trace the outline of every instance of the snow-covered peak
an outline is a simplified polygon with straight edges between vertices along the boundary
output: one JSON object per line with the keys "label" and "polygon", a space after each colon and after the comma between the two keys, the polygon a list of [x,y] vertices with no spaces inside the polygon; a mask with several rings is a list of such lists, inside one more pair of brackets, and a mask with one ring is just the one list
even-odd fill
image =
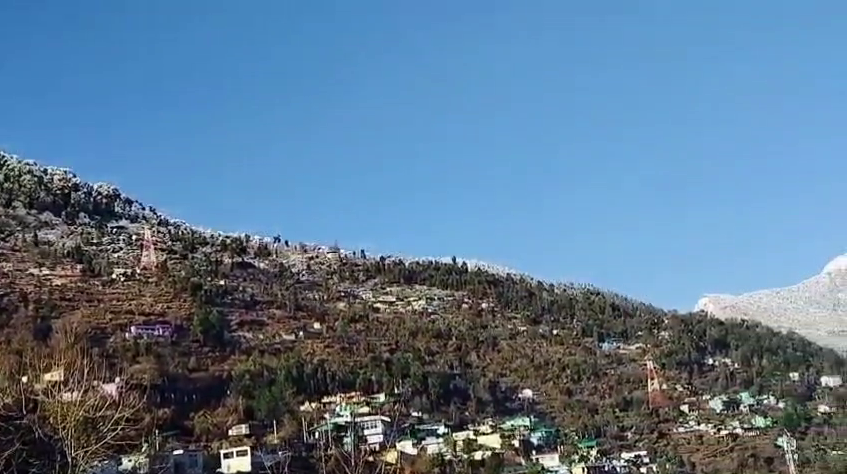
{"label": "snow-covered peak", "polygon": [[790,330],[824,346],[840,350],[847,350],[847,253],[833,259],[824,267],[821,273],[794,285],[782,288],[766,289],[739,295],[705,295],[696,302],[695,311],[704,311],[722,319],[737,318],[754,320],[781,330]]}
{"label": "snow-covered peak", "polygon": [[821,273],[824,274],[838,273],[843,272],[847,272],[847,254],[843,254],[838,256],[829,262],[823,269]]}
{"label": "snow-covered peak", "polygon": [[703,311],[709,313],[713,313],[718,302],[725,299],[732,298],[734,297],[730,295],[721,295],[715,294],[713,295],[706,295],[700,298],[697,302],[695,306],[694,311]]}

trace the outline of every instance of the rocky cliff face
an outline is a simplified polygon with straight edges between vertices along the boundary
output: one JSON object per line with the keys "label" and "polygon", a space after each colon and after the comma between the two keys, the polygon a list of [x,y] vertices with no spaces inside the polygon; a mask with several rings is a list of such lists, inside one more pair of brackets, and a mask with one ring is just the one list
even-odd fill
{"label": "rocky cliff face", "polygon": [[722,294],[706,295],[697,302],[695,310],[704,311],[722,319],[733,318],[742,318],[754,320],[778,329],[794,331],[824,346],[843,351],[847,349],[847,253],[837,257],[824,266],[821,273],[790,287],[763,290],[735,296]]}

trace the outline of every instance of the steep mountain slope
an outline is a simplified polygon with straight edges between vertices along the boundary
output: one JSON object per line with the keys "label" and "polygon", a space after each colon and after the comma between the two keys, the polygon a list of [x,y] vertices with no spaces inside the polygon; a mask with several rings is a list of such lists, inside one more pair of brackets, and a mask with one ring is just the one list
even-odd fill
{"label": "steep mountain slope", "polygon": [[706,295],[697,302],[694,311],[704,311],[720,318],[743,318],[757,321],[780,330],[794,331],[823,346],[847,352],[847,255],[840,255],[828,263],[819,274],[792,286],[758,291],[735,296],[729,295]]}
{"label": "steep mountain slope", "polygon": [[[86,183],[67,170],[47,168],[0,153],[0,370],[33,348],[51,345],[56,332],[70,327],[82,333],[101,359],[129,371],[129,379],[150,391],[147,426],[174,432],[179,439],[211,443],[225,437],[226,428],[236,422],[278,420],[281,432],[300,433],[298,404],[343,390],[374,392],[402,387],[404,410],[421,410],[454,420],[501,415],[528,408],[516,402],[516,391],[529,387],[537,396],[528,407],[577,436],[594,436],[621,450],[645,446],[689,453],[698,449],[669,435],[676,422],[676,411],[652,410],[647,406],[645,357],[655,360],[672,401],[706,393],[752,388],[805,400],[813,398],[806,386],[785,386],[785,372],[798,371],[810,375],[845,372],[845,361],[834,353],[793,334],[783,334],[756,323],[720,320],[699,314],[680,315],[592,287],[547,283],[503,270],[466,262],[368,256],[331,247],[290,242],[280,235],[270,238],[209,232],[166,217],[108,185]],[[166,341],[138,341],[124,336],[133,324],[163,322],[174,328],[174,337]],[[152,269],[137,271],[145,230],[153,236],[158,265]],[[712,358],[732,357],[738,368],[712,364]],[[709,461],[734,467],[732,455]],[[626,345],[626,350],[607,350],[602,342]],[[773,447],[764,442],[767,456],[780,457]]]}

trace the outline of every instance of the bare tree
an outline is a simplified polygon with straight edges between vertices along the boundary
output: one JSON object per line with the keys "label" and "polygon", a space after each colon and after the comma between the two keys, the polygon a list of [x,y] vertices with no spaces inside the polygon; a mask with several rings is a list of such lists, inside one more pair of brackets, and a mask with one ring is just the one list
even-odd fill
{"label": "bare tree", "polygon": [[19,473],[27,473],[50,472],[55,471],[56,462],[44,453],[49,450],[49,443],[38,437],[27,418],[27,401],[20,383],[16,383],[18,359],[11,354],[7,354],[0,358],[0,472]]}
{"label": "bare tree", "polygon": [[17,472],[16,469],[27,458],[26,448],[24,444],[22,425],[24,420],[20,411],[16,409],[11,393],[6,386],[0,386],[0,471],[5,472]]}
{"label": "bare tree", "polygon": [[261,450],[259,455],[265,472],[272,474],[288,474],[292,454],[288,449],[283,449],[281,445],[275,445],[275,449],[267,450],[269,449]]}
{"label": "bare tree", "polygon": [[93,353],[78,330],[66,330],[55,334],[50,348],[33,348],[23,359],[21,389],[24,407],[32,407],[26,418],[39,437],[51,441],[57,458],[66,467],[62,470],[72,474],[87,472],[99,462],[138,443],[141,438],[145,401],[141,393],[128,389],[123,369],[110,367],[107,361]]}

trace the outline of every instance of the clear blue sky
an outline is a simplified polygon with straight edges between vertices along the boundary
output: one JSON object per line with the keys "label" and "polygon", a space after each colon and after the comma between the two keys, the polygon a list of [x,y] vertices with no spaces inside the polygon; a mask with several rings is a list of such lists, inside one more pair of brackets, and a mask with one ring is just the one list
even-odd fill
{"label": "clear blue sky", "polygon": [[128,193],[175,216],[206,227],[283,236],[287,238],[416,255],[457,255],[502,264],[548,279],[586,281],[668,307],[691,308],[702,292],[737,292],[789,284],[815,273],[830,259],[845,250],[844,180],[847,173],[847,1],[688,1],[438,0],[252,1],[194,0],[5,0],[0,3],[0,146],[25,157],[74,169],[86,179],[115,182]]}

